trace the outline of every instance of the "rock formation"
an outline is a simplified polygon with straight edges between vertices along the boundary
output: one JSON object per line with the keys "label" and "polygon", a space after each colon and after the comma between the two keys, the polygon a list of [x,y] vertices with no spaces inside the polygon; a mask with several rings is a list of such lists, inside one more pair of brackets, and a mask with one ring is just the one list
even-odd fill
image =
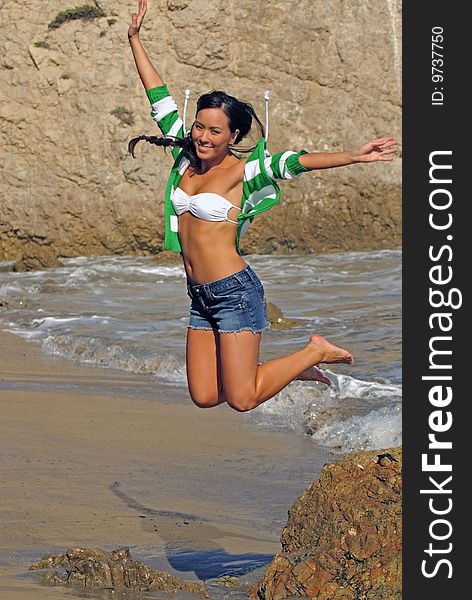
{"label": "rock formation", "polygon": [[268,314],[268,319],[272,329],[287,329],[295,326],[299,323],[296,320],[287,318],[283,313],[277,306],[272,303],[268,302],[267,304]]}
{"label": "rock formation", "polygon": [[[261,581],[249,590],[248,597],[254,600],[282,600],[286,598],[305,597],[315,600],[401,600],[402,498],[402,449],[399,447],[380,451],[362,451],[353,453],[336,462],[325,465],[318,480],[309,486],[290,508],[288,520],[281,537],[282,550],[273,560]],[[132,559],[127,548],[106,552],[100,549],[72,548],[63,553],[46,555],[29,569],[48,569],[44,577],[49,584],[116,589],[128,588],[140,591],[160,590],[167,592],[187,591],[209,599],[208,591],[202,583],[189,583],[163,572],[152,570],[143,563]],[[50,571],[61,567],[64,572]]]}
{"label": "rock formation", "polygon": [[[89,18],[78,18],[75,3],[61,0],[0,0],[0,123],[2,175],[0,193],[0,260],[16,260],[26,268],[54,265],[61,256],[159,253],[163,240],[162,197],[171,159],[160,148],[139,146],[136,161],[127,154],[127,140],[141,133],[154,133],[158,130],[149,117],[149,107],[134,67],[126,36],[131,13],[137,0],[90,0]],[[223,89],[252,103],[263,119],[263,90],[271,90],[270,151],[286,149],[335,150],[354,147],[373,137],[389,133],[399,137],[401,124],[400,0],[301,0],[295,4],[278,0],[153,0],[141,34],[150,55],[181,106],[184,88],[193,90],[188,113],[191,119],[198,95],[212,89]],[[243,251],[265,253],[312,252],[393,247],[400,243],[400,160],[311,173],[294,182],[283,182],[282,204],[256,220],[242,242]]]}
{"label": "rock formation", "polygon": [[142,562],[133,560],[127,547],[107,552],[100,549],[93,549],[76,547],[68,550],[64,553],[46,555],[39,561],[30,566],[30,570],[62,568],[64,572],[48,571],[42,575],[44,582],[50,585],[68,585],[95,588],[121,590],[126,588],[138,591],[152,591],[157,590],[169,593],[186,592],[194,594],[202,598],[211,599],[203,583],[195,582],[185,582],[179,578],[164,572],[151,569]]}
{"label": "rock formation", "polygon": [[356,452],[339,461],[325,466],[318,481],[310,485],[290,509],[288,521],[281,535],[282,550],[268,568],[261,582],[251,590],[250,597],[255,600],[280,600],[293,597],[307,597],[318,600],[401,600],[401,491],[402,453],[400,447],[379,452]]}

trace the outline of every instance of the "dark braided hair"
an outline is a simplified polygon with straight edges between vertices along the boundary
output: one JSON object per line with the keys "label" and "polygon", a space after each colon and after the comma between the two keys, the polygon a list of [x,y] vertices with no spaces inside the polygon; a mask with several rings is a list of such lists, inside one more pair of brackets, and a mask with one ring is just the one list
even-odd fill
{"label": "dark braided hair", "polygon": [[[264,128],[255,111],[251,104],[239,101],[237,98],[229,95],[222,91],[214,91],[200,96],[197,102],[196,116],[200,110],[211,108],[219,108],[223,110],[228,118],[229,122],[229,128],[232,133],[239,130],[234,143],[236,145],[245,138],[250,131],[254,119],[259,126],[263,136],[264,134]],[[141,135],[130,140],[128,146],[128,150],[135,159],[134,148],[139,141],[144,141],[158,146],[167,147],[181,147],[185,156],[189,159],[191,165],[195,168],[201,168],[201,159],[197,156],[190,132],[183,138],[177,138],[169,136],[163,137]],[[250,147],[243,147],[235,149],[238,152],[245,153],[253,150],[254,146]]]}
{"label": "dark braided hair", "polygon": [[[128,150],[134,158],[136,158],[134,152],[135,147],[139,141],[147,141],[147,142],[158,146],[167,147],[171,146],[180,145],[180,144],[175,143],[179,141],[177,138],[152,136],[140,135],[130,140],[128,144]],[[180,140],[181,142],[184,140]]]}

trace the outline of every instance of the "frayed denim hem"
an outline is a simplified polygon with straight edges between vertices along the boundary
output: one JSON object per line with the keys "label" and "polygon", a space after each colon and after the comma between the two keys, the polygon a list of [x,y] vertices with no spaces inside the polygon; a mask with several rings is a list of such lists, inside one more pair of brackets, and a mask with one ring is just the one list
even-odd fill
{"label": "frayed denim hem", "polygon": [[243,331],[250,331],[254,334],[261,333],[270,329],[270,325],[267,326],[261,329],[254,329],[250,327],[245,327],[235,330],[223,330],[215,328],[209,327],[200,327],[196,326],[188,325],[188,329],[198,330],[205,331],[214,331],[218,333],[224,334],[239,333]]}
{"label": "frayed denim hem", "polygon": [[261,329],[254,329],[250,327],[243,327],[239,329],[235,330],[224,330],[218,329],[218,333],[224,334],[235,333],[239,333],[243,331],[250,331],[254,334],[262,333],[270,328],[270,326],[267,326]]}

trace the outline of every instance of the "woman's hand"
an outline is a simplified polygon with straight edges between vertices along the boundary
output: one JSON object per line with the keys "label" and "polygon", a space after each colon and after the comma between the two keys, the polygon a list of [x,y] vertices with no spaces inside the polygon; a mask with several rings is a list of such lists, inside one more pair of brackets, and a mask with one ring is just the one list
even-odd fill
{"label": "woman's hand", "polygon": [[147,10],[148,4],[147,0],[138,0],[138,12],[132,14],[132,21],[128,31],[129,42],[137,69],[140,78],[146,90],[156,87],[164,86],[164,82],[152,64],[142,44],[139,34],[142,23]]}
{"label": "woman's hand", "polygon": [[351,152],[351,155],[353,162],[364,162],[385,161],[389,161],[393,160],[394,156],[398,149],[398,142],[391,136],[385,136],[385,137],[369,141],[365,144]]}
{"label": "woman's hand", "polygon": [[145,15],[147,11],[147,0],[138,0],[138,13],[132,13],[132,21],[129,27],[128,32],[128,38],[131,38],[139,34],[142,23]]}

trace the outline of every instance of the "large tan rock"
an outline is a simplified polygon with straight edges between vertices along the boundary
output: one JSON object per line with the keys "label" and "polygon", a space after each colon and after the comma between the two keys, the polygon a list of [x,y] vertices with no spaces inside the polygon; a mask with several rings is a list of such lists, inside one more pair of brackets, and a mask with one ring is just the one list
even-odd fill
{"label": "large tan rock", "polygon": [[[162,197],[171,159],[161,149],[140,145],[136,161],[127,154],[127,140],[140,133],[156,133],[156,126],[149,118],[149,106],[136,73],[126,36],[130,12],[135,9],[136,0],[102,0],[88,3],[100,7],[105,16],[89,20],[71,20],[49,30],[48,23],[70,6],[62,0],[20,0],[0,5],[0,123],[2,176],[0,186],[0,259],[22,260],[25,268],[54,264],[58,257],[89,254],[158,253],[163,241]],[[150,55],[182,106],[183,89],[192,88],[191,115],[198,95],[217,87],[251,102],[263,119],[263,90],[271,89],[270,149],[273,153],[282,149],[335,150],[352,147],[387,132],[399,137],[401,125],[400,88],[400,0],[301,0],[296,3],[274,0],[261,3],[248,0],[152,0],[142,36]],[[255,221],[242,246],[246,252],[297,252],[392,247],[400,243],[400,160],[311,173],[292,183],[283,183],[283,203]]]}
{"label": "large tan rock", "polygon": [[250,598],[262,600],[280,600],[294,596],[323,600],[401,600],[401,570],[402,448],[374,452],[356,452],[335,463],[325,465],[318,481],[310,485],[290,509],[288,521],[281,535],[282,550],[274,559],[261,581],[251,590]]}

